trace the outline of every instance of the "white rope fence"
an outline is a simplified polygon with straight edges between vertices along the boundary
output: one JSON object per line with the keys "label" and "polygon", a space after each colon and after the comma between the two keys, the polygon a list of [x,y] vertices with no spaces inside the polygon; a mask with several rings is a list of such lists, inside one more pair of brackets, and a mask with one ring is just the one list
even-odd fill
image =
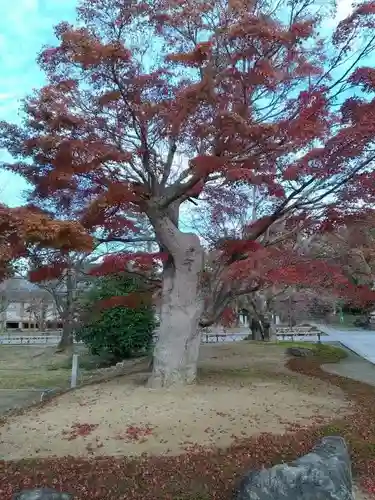
{"label": "white rope fence", "polygon": [[[59,343],[61,336],[56,334],[50,335],[46,334],[34,335],[15,335],[9,334],[7,335],[0,335],[0,345],[56,345]],[[320,336],[323,335],[319,329],[313,326],[302,326],[298,327],[276,327],[276,335],[278,340],[310,340],[320,339]],[[238,333],[219,333],[207,332],[202,331],[202,343],[209,343],[232,342],[243,340],[251,335],[250,331]],[[155,341],[158,336],[156,330],[154,337]],[[74,342],[78,344],[82,344],[82,342]]]}

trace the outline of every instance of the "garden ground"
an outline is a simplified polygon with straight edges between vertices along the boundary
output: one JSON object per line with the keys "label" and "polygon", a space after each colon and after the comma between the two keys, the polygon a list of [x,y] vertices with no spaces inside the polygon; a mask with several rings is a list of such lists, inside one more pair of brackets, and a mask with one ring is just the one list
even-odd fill
{"label": "garden ground", "polygon": [[[146,374],[136,374],[66,394],[50,402],[43,409],[32,409],[21,415],[10,417],[1,430],[1,453],[7,461],[0,463],[0,492],[6,500],[20,487],[45,484],[74,492],[77,499],[94,498],[105,500],[130,499],[228,499],[235,479],[249,467],[267,465],[275,461],[285,460],[306,452],[322,434],[342,433],[353,447],[355,471],[364,477],[366,488],[371,490],[375,455],[374,391],[365,385],[320,371],[318,358],[287,360],[283,345],[262,345],[242,342],[228,345],[206,345],[202,349],[198,387],[162,392],[147,390],[140,386]],[[139,455],[143,452],[153,455],[131,459],[129,455]],[[61,458],[41,458],[54,453]]]}
{"label": "garden ground", "polygon": [[264,432],[279,434],[292,424],[309,424],[314,415],[322,422],[331,418],[339,412],[343,414],[350,410],[342,392],[337,388],[317,383],[310,378],[294,374],[285,367],[286,357],[283,349],[276,345],[265,346],[243,342],[232,344],[201,346],[199,386],[167,390],[151,390],[144,387],[146,373],[141,373],[117,378],[105,383],[84,387],[61,396],[48,406],[31,410],[9,419],[4,429],[0,452],[5,460],[52,456],[80,456],[95,455],[126,456],[179,454],[198,445],[215,448],[224,448],[230,446],[234,439],[244,438]]}

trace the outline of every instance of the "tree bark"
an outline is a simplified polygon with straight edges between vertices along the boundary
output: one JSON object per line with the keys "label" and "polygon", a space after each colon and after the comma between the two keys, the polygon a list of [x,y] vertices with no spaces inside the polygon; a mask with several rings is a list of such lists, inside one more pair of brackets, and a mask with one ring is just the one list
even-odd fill
{"label": "tree bark", "polygon": [[59,343],[57,347],[57,352],[62,352],[69,349],[73,346],[74,320],[73,316],[75,287],[76,285],[75,281],[74,272],[71,268],[67,268],[66,285],[66,301],[64,305],[64,311],[62,319],[63,327],[62,335],[60,339]]}
{"label": "tree bark", "polygon": [[275,326],[272,321],[268,320],[267,318],[263,318],[262,323],[263,321],[264,329],[264,340],[267,341],[277,341],[277,336]]}
{"label": "tree bark", "polygon": [[273,321],[273,316],[269,308],[269,303],[261,294],[257,294],[259,295],[250,301],[253,311],[254,318],[259,326],[260,334],[256,333],[252,335],[253,340],[276,341],[277,339],[275,325]]}
{"label": "tree bark", "polygon": [[64,322],[63,320],[63,329],[61,337],[56,351],[61,352],[65,351],[73,346],[73,334],[70,322],[69,320],[65,320]]}
{"label": "tree bark", "polygon": [[199,320],[203,310],[203,302],[197,293],[199,285],[199,275],[197,264],[194,270],[188,266],[180,266],[177,270],[171,262],[170,268],[165,270],[164,275],[162,306],[158,339],[156,343],[154,351],[153,370],[149,382],[149,387],[164,387],[194,383],[196,379],[198,359],[201,335],[198,329]]}
{"label": "tree bark", "polygon": [[278,338],[277,340],[276,324],[272,322],[270,326],[269,335],[269,340],[273,342],[277,342]]}
{"label": "tree bark", "polygon": [[[147,385],[152,388],[191,384],[196,381],[198,359],[201,336],[198,326],[203,310],[204,301],[201,292],[201,273],[203,269],[203,259],[204,253],[197,236],[180,232],[176,226],[167,223],[165,227],[160,225],[156,229],[159,234],[160,239],[168,250],[169,258],[164,267],[163,280],[161,315],[158,337],[154,350],[153,369]],[[173,241],[169,241],[172,236]]]}
{"label": "tree bark", "polygon": [[261,327],[260,322],[258,319],[253,317],[251,321],[250,327],[252,335],[252,340],[255,341],[259,341],[263,340],[262,335]]}

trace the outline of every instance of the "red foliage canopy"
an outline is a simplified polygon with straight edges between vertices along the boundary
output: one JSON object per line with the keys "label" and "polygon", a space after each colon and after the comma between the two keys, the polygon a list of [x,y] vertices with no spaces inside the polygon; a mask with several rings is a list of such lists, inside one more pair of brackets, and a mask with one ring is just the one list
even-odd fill
{"label": "red foliage canopy", "polygon": [[[185,237],[177,227],[180,205],[194,197],[210,199],[217,208],[218,187],[226,185],[248,189],[257,184],[268,203],[266,212],[239,240],[231,255],[242,256],[230,269],[214,275],[220,284],[214,287],[222,299],[233,295],[225,281],[237,271],[237,294],[249,289],[240,282],[240,276],[248,276],[254,264],[252,244],[278,220],[331,220],[332,209],[343,215],[359,209],[358,200],[373,202],[375,193],[373,178],[375,124],[374,71],[368,65],[361,67],[360,52],[364,57],[375,48],[374,38],[365,36],[374,28],[375,2],[363,3],[324,40],[321,36],[321,20],[331,14],[329,5],[317,15],[313,2],[281,2],[270,12],[268,2],[251,4],[245,0],[238,0],[225,8],[219,0],[209,0],[206,4],[158,1],[126,4],[117,0],[83,0],[78,10],[79,28],[63,22],[54,29],[59,43],[40,52],[39,63],[46,75],[47,84],[24,101],[25,120],[22,127],[1,123],[1,144],[16,158],[16,162],[2,166],[24,175],[35,187],[35,196],[63,201],[71,193],[79,194],[83,204],[79,219],[87,229],[104,228],[114,237],[126,239],[129,232],[134,234],[134,215],[143,213],[150,223],[161,246],[176,262],[185,263]],[[294,282],[312,275],[303,264],[268,274],[265,280],[276,280],[281,275]],[[352,96],[347,99],[344,92],[350,85]],[[141,41],[130,37],[129,33],[139,33]],[[70,240],[71,247],[77,247],[79,240]],[[249,258],[244,258],[243,249],[250,250]]]}

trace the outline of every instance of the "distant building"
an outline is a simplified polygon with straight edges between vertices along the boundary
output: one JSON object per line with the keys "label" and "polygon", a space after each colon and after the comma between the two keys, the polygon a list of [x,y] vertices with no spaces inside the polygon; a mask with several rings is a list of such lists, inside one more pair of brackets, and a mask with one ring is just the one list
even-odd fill
{"label": "distant building", "polygon": [[57,312],[55,303],[51,295],[45,290],[21,277],[15,277],[0,283],[0,328],[2,331],[7,330],[15,330],[19,331],[30,330],[36,331],[63,328]]}

